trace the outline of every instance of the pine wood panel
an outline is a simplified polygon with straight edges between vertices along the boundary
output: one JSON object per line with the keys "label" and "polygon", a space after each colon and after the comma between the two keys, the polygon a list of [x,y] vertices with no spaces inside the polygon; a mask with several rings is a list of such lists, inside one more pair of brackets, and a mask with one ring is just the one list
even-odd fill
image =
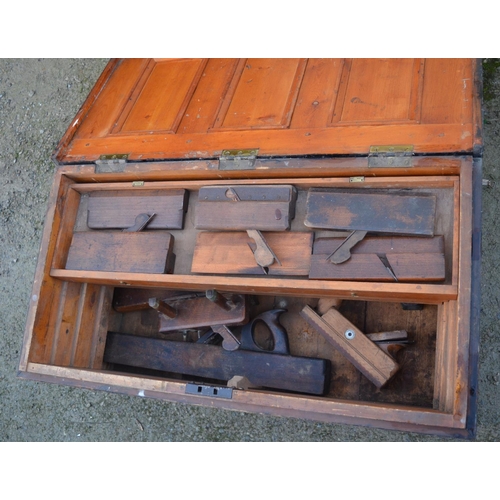
{"label": "pine wood panel", "polygon": [[307,61],[298,59],[247,59],[240,61],[236,70],[228,92],[224,99],[220,112],[215,121],[214,128],[245,130],[259,128],[280,128],[285,127],[289,124]]}
{"label": "pine wood panel", "polygon": [[357,124],[368,123],[403,123],[407,121],[415,121],[417,117],[417,108],[420,108],[420,102],[424,64],[421,59],[380,59],[375,61],[368,59],[353,59],[345,61],[337,98],[331,120],[332,124],[341,125],[349,123]]}
{"label": "pine wood panel", "polygon": [[136,91],[137,97],[131,99],[122,114],[126,116],[122,125],[118,122],[117,126],[113,129],[113,133],[122,132],[161,131],[165,133],[175,133],[189,103],[200,78],[206,61],[198,59],[190,60],[170,60],[162,62],[151,62],[149,66],[150,72]]}
{"label": "pine wood panel", "polygon": [[259,148],[259,155],[366,154],[372,145],[390,144],[413,144],[416,152],[446,152],[471,151],[478,133],[475,121],[477,115],[473,79],[476,62],[464,59],[427,60],[415,59],[257,59],[237,59],[127,60],[120,62],[107,80],[99,83],[103,88],[66,150],[60,144],[57,157],[60,162],[92,161],[102,154],[131,153],[130,159],[207,158],[219,157],[224,149]]}

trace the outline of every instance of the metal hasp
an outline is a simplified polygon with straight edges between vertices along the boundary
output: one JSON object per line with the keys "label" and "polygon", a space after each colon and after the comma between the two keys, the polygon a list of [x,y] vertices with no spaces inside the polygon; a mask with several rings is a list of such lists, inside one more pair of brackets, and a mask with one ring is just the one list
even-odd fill
{"label": "metal hasp", "polygon": [[194,383],[187,383],[185,393],[194,395],[203,396],[207,396],[225,399],[232,399],[233,389],[228,387],[213,386],[196,384]]}
{"label": "metal hasp", "polygon": [[369,151],[368,160],[368,167],[372,168],[393,167],[412,167],[413,165],[412,157],[414,152],[414,145],[380,145],[378,146],[371,146]]}
{"label": "metal hasp", "polygon": [[229,150],[223,150],[222,154],[219,158],[219,170],[251,170],[255,168],[255,161],[259,151],[259,149],[233,149]]}

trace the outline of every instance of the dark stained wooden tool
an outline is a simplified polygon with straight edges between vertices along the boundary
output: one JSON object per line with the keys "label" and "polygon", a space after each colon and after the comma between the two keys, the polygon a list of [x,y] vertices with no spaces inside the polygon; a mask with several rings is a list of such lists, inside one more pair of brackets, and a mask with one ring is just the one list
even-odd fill
{"label": "dark stained wooden tool", "polygon": [[433,236],[434,232],[436,204],[436,197],[432,195],[420,194],[412,194],[395,190],[373,191],[362,190],[310,189],[308,193],[306,213],[304,224],[308,227],[320,229],[350,230],[351,234],[328,256],[328,260],[334,264],[340,264],[350,259],[351,255],[351,249],[365,237],[368,232],[407,235],[418,235]]}
{"label": "dark stained wooden tool", "polygon": [[304,224],[308,227],[319,229],[331,229],[357,231],[365,231],[405,235],[418,235],[433,236],[434,230],[436,203],[436,197],[432,195],[418,194],[410,194],[405,192],[395,191],[372,192],[368,190],[360,190],[310,189],[307,198],[306,216]]}
{"label": "dark stained wooden tool", "polygon": [[[257,264],[254,254],[255,245],[251,238],[244,232],[199,232],[197,238],[192,263],[191,272],[206,274],[242,274],[261,275],[266,274],[262,267]],[[314,235],[310,232],[288,232],[284,233],[266,233],[266,240],[280,261],[281,265],[274,263],[267,267],[267,274],[271,275],[308,276]]]}
{"label": "dark stained wooden tool", "polygon": [[437,282],[445,280],[445,267],[444,240],[442,236],[437,236],[428,238],[395,236],[368,236],[352,249],[351,259],[338,265],[333,265],[327,260],[330,253],[342,243],[342,238],[318,238],[314,243],[309,276],[310,279],[412,282]]}
{"label": "dark stained wooden tool", "polygon": [[[112,332],[108,332],[104,358],[105,362],[151,369],[197,377],[228,381],[236,377],[243,377],[253,386],[264,387],[317,395],[322,395],[328,392],[330,376],[330,364],[328,360],[291,356],[288,350],[288,342],[278,338],[275,342],[279,347],[273,351],[266,351],[257,346],[251,336],[256,319],[248,327],[243,329],[240,348],[230,351],[216,345],[200,343],[177,342],[136,336]],[[276,322],[281,310],[267,311],[267,316],[260,316],[258,321]]]}
{"label": "dark stained wooden tool", "polygon": [[170,233],[162,231],[158,232],[119,232],[97,231],[74,232],[65,268],[75,270],[144,273],[150,273],[161,274],[173,271],[171,264],[172,262],[174,238]]}
{"label": "dark stained wooden tool", "polygon": [[249,185],[245,186],[207,186],[200,189],[196,213],[195,224],[196,229],[207,230],[221,230],[244,231],[249,230],[272,231],[284,231],[290,229],[290,222],[295,214],[296,189],[290,185],[272,186]]}
{"label": "dark stained wooden tool", "polygon": [[88,226],[92,229],[125,229],[133,226],[138,213],[156,214],[147,227],[151,229],[182,229],[185,213],[187,209],[188,191],[183,189],[154,190],[133,189],[121,191],[96,191],[89,194],[88,209]]}
{"label": "dark stained wooden tool", "polygon": [[230,300],[234,306],[228,309],[223,308],[219,304],[208,299],[205,296],[186,300],[179,301],[174,305],[176,313],[174,318],[160,314],[160,324],[159,331],[163,333],[179,330],[194,329],[214,325],[242,325],[248,321],[248,311],[245,295],[231,295]]}
{"label": "dark stained wooden tool", "polygon": [[383,387],[397,372],[400,367],[392,357],[367,337],[354,325],[333,307],[320,317],[310,306],[305,306],[300,315],[318,332],[338,350],[366,377],[379,388]]}

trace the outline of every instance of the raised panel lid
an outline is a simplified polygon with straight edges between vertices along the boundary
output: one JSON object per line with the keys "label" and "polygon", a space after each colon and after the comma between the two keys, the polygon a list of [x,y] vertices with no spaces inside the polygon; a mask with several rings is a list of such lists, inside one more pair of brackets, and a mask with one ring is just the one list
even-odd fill
{"label": "raised panel lid", "polygon": [[123,59],[110,62],[55,151],[55,159],[60,163],[95,162],[101,155],[128,154],[129,161],[176,159],[217,158],[227,149],[258,149],[258,157],[281,156],[368,154],[371,145],[412,144],[414,153],[472,153],[480,144],[480,103],[476,61],[471,59],[204,59],[191,59]]}

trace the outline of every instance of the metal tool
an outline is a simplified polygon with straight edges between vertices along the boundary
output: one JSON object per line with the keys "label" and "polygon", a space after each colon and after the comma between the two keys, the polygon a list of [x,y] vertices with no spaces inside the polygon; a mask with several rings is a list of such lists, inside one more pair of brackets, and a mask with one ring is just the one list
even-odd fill
{"label": "metal tool", "polygon": [[[260,231],[255,229],[246,231],[248,235],[255,243],[256,247],[255,251],[250,247],[257,263],[263,270],[265,274],[268,274],[268,267],[276,261],[281,267],[281,263],[278,258],[267,243],[264,237]],[[226,192],[226,197],[236,202],[241,200],[236,192],[233,188],[228,188]]]}
{"label": "metal tool", "polygon": [[157,214],[153,213],[154,214],[141,213],[136,217],[134,225],[128,228],[123,229],[123,232],[137,232],[143,230],[152,220],[155,216]]}
{"label": "metal tool", "polygon": [[227,326],[223,325],[214,325],[210,328],[215,332],[221,335],[223,339],[222,346],[225,350],[230,351],[234,351],[240,347],[241,343],[234,335]]}
{"label": "metal tool", "polygon": [[[239,341],[226,325],[218,325],[212,326],[212,332],[208,332],[198,340],[198,343],[210,344],[217,343],[216,334],[218,334],[223,338],[222,347],[226,350],[235,350],[239,348],[250,351],[265,352],[271,352],[279,354],[289,354],[289,346],[287,333],[285,328],[280,324],[279,319],[280,315],[286,311],[286,309],[273,309],[259,315],[243,326],[241,333],[241,338]],[[272,348],[266,349],[260,346],[255,340],[255,328],[259,322],[265,324],[271,333],[272,339]]]}
{"label": "metal tool", "polygon": [[398,281],[397,277],[392,268],[387,258],[386,254],[377,254],[378,257],[389,273],[393,278],[397,283]]}

